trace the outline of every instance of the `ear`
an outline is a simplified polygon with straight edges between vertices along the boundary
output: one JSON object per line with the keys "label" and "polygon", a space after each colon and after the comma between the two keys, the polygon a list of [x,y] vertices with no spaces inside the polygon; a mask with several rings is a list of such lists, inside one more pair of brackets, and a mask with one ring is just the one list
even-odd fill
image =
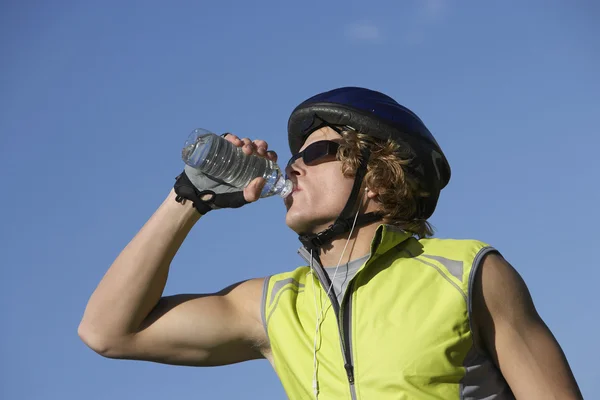
{"label": "ear", "polygon": [[365,188],[366,195],[368,199],[377,199],[375,198],[379,195],[374,191],[372,190],[367,187],[368,188]]}

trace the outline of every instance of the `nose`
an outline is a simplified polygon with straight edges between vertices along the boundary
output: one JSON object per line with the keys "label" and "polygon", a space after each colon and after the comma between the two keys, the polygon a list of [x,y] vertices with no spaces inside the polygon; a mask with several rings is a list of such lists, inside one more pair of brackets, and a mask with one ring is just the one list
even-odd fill
{"label": "nose", "polygon": [[292,163],[287,165],[285,169],[285,173],[287,178],[296,177],[302,174],[303,169],[302,168],[299,164],[299,160],[294,160]]}

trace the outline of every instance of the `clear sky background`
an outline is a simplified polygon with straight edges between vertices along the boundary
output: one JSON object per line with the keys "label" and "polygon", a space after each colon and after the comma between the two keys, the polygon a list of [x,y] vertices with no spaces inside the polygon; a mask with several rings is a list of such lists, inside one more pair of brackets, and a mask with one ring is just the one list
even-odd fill
{"label": "clear sky background", "polygon": [[[198,127],[266,140],[282,159],[288,159],[286,124],[292,108],[311,95],[340,86],[357,85],[383,91],[415,111],[433,132],[452,165],[453,176],[432,219],[439,237],[474,238],[493,244],[520,271],[530,288],[538,310],[563,347],[586,398],[594,398],[600,390],[598,223],[600,197],[598,160],[600,103],[600,8],[596,1],[376,1],[65,1],[0,1],[0,268],[0,398],[8,400],[35,399],[280,399],[286,397],[267,360],[207,369],[104,359],[87,348],[77,337],[77,327],[90,294],[117,255],[167,195],[183,166],[179,152],[190,131]],[[211,292],[239,280],[290,270],[301,264],[296,236],[284,223],[285,208],[279,198],[269,198],[243,208],[210,213],[197,224],[173,262],[166,293]]]}

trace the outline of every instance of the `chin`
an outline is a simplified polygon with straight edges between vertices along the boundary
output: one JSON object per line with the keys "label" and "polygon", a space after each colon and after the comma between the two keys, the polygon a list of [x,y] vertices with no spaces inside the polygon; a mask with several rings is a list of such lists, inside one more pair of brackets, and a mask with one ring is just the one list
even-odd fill
{"label": "chin", "polygon": [[302,221],[302,218],[298,218],[297,216],[292,216],[288,209],[288,213],[286,215],[286,225],[291,229],[298,234],[305,233],[305,229],[306,229],[308,224],[307,223]]}
{"label": "chin", "polygon": [[304,215],[300,213],[296,213],[292,210],[288,210],[286,217],[286,225],[291,229],[298,234],[304,234],[317,233],[331,225],[335,219],[335,217],[324,217],[322,216],[318,217],[314,214]]}

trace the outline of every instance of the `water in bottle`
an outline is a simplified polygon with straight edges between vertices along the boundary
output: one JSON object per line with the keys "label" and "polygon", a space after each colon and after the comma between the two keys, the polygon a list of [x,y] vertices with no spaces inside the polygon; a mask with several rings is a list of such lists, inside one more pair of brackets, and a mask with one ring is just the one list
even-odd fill
{"label": "water in bottle", "polygon": [[293,186],[292,182],[285,177],[276,163],[260,156],[244,154],[241,148],[234,145],[223,137],[202,129],[195,129],[190,135],[182,151],[182,158],[186,164],[199,170],[213,179],[217,179],[243,190],[255,177],[263,177],[266,181],[260,197],[267,197],[277,194],[284,198],[291,193]]}

